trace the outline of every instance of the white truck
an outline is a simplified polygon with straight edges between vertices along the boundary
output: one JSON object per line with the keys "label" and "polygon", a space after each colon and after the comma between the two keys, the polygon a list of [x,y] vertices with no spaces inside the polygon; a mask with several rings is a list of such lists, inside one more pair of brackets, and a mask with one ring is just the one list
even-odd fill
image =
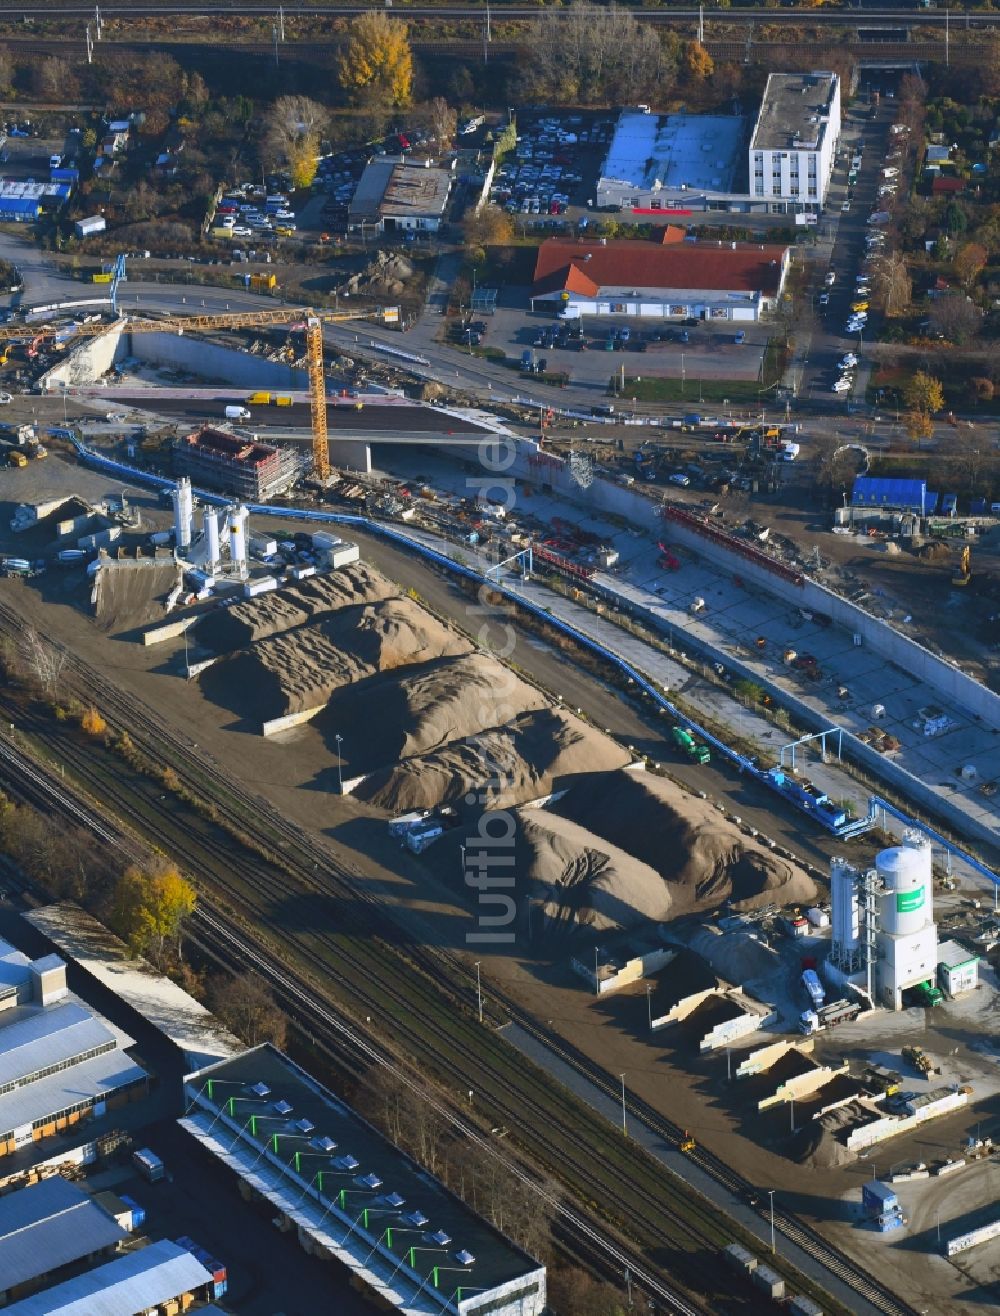
{"label": "white truck", "polygon": [[806,1035],[811,1035],[853,1020],[861,1013],[861,1004],[842,999],[821,1007],[817,1010],[807,1010],[801,1014],[799,1022],[799,1031]]}

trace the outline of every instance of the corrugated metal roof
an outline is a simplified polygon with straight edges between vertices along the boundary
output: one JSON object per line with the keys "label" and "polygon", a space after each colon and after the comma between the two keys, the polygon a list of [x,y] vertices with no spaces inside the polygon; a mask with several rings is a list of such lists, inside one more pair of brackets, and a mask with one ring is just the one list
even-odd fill
{"label": "corrugated metal roof", "polygon": [[0,1096],[0,1135],[6,1134],[89,1100],[98,1100],[145,1077],[145,1071],[123,1052],[115,1050],[100,1055]]}
{"label": "corrugated metal roof", "polygon": [[126,1232],[81,1189],[69,1181],[57,1176],[0,1198],[0,1289],[7,1290],[45,1275],[69,1263],[112,1246],[128,1236]]}
{"label": "corrugated metal roof", "polygon": [[851,501],[853,506],[903,508],[916,510],[924,514],[929,508],[926,481],[910,479],[892,479],[868,477],[857,477],[854,482]]}
{"label": "corrugated metal roof", "polygon": [[190,1253],[173,1242],[160,1241],[138,1251],[118,1258],[64,1283],[15,1303],[4,1309],[8,1316],[101,1316],[131,1316],[162,1304],[182,1293],[198,1289],[211,1282],[212,1277],[206,1268]]}
{"label": "corrugated metal roof", "polygon": [[18,1010],[19,1019],[0,1027],[0,1087],[55,1064],[60,1064],[115,1040],[115,1036],[103,1022],[78,1003],[68,1002],[56,1006],[36,1010],[26,1015]]}

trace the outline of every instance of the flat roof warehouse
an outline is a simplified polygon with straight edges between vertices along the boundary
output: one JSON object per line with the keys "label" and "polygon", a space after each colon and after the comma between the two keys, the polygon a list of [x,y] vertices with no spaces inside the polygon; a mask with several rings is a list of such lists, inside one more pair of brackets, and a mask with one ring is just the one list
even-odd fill
{"label": "flat roof warehouse", "polygon": [[348,1107],[275,1049],[265,1045],[187,1076],[185,1090],[188,1114],[180,1123],[198,1141],[271,1202],[319,1246],[349,1268],[394,1309],[423,1316],[436,1310],[502,1316],[540,1316],[546,1305],[545,1268],[473,1212]]}
{"label": "flat roof warehouse", "polygon": [[690,190],[700,192],[727,193],[732,192],[738,171],[745,162],[743,152],[747,127],[745,118],[737,116],[675,114],[661,116],[640,111],[626,111],[621,114],[597,188],[617,183],[643,190],[658,188],[669,194]]}

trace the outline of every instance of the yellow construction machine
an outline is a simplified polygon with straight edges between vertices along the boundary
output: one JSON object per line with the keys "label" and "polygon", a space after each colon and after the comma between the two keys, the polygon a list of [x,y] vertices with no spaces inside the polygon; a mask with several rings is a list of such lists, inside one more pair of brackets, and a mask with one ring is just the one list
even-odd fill
{"label": "yellow construction machine", "polygon": [[967,543],[962,550],[958,572],[952,577],[952,585],[956,587],[964,587],[968,586],[972,578],[971,569],[971,548]]}

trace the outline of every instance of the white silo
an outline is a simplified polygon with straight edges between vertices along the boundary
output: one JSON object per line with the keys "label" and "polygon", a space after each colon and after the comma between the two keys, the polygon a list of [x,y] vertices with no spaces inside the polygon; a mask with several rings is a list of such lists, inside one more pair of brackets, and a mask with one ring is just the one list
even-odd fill
{"label": "white silo", "polygon": [[205,569],[211,574],[217,570],[221,562],[220,535],[219,519],[221,514],[218,509],[206,507],[203,512],[203,522],[205,545]]}
{"label": "white silo", "polygon": [[875,867],[880,881],[877,950],[880,995],[885,1003],[896,1009],[901,1008],[901,991],[925,982],[935,984],[937,968],[937,931],[933,915],[932,851],[929,842],[918,832],[906,831],[900,845],[886,849],[876,856]]}
{"label": "white silo", "polygon": [[177,482],[172,493],[174,513],[175,539],[177,548],[186,548],[191,544],[193,515],[193,499],[190,479],[182,476]]}
{"label": "white silo", "polygon": [[832,916],[831,940],[834,957],[838,963],[849,963],[858,950],[860,943],[860,902],[858,888],[859,873],[856,867],[840,857],[835,857],[831,863],[831,894]]}
{"label": "white silo", "polygon": [[229,525],[230,535],[230,554],[233,567],[243,575],[247,573],[247,543],[246,524],[249,517],[249,513],[246,507],[242,505],[231,509]]}

